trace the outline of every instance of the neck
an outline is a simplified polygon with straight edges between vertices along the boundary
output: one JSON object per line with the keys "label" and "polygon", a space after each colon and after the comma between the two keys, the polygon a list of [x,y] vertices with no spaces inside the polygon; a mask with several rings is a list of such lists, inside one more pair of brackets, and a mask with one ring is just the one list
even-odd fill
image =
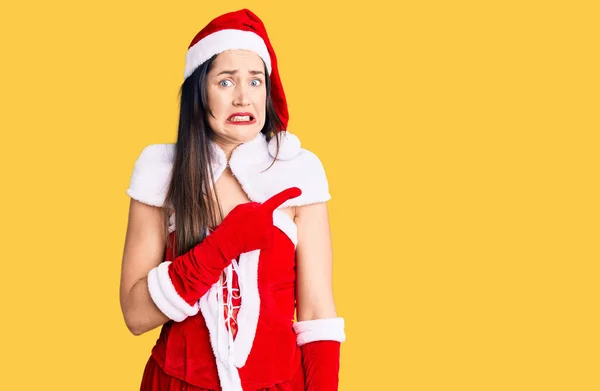
{"label": "neck", "polygon": [[211,137],[211,144],[216,150],[217,154],[222,161],[221,164],[225,164],[228,165],[231,159],[240,160],[240,159],[247,163],[256,162],[262,162],[269,159],[270,157],[264,135],[260,132],[254,139],[241,142],[238,140],[229,140],[215,136]]}
{"label": "neck", "polygon": [[216,136],[213,140],[214,144],[220,148],[224,153],[227,161],[229,161],[231,157],[232,153],[235,148],[241,144],[241,143],[232,142],[228,142],[217,137]]}

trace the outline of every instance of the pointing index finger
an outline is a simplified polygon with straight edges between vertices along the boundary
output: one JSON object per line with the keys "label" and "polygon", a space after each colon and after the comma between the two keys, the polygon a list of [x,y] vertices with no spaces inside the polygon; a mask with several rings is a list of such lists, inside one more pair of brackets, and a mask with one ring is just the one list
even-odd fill
{"label": "pointing index finger", "polygon": [[302,193],[301,189],[297,187],[290,187],[276,194],[267,200],[263,203],[263,207],[272,212],[285,202],[290,199],[295,198],[301,195]]}

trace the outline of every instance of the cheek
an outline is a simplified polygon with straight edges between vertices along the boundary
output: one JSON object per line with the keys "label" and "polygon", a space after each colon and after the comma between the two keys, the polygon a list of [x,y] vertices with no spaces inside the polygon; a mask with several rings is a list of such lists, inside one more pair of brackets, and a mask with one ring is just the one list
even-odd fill
{"label": "cheek", "polygon": [[266,91],[260,94],[257,98],[257,109],[261,116],[264,118],[266,114]]}
{"label": "cheek", "polygon": [[225,110],[225,98],[222,94],[210,93],[207,94],[208,104],[214,116],[218,118],[219,116],[224,114]]}

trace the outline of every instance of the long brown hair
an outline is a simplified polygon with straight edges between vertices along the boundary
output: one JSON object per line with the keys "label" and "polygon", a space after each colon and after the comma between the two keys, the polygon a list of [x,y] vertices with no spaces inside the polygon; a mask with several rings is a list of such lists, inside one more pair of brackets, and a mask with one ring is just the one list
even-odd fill
{"label": "long brown hair", "polygon": [[[183,83],[179,91],[180,101],[180,110],[178,132],[173,161],[172,174],[164,204],[166,249],[172,248],[174,258],[185,253],[205,238],[207,228],[216,225],[218,215],[222,220],[223,216],[220,202],[214,188],[214,179],[212,175],[209,142],[212,131],[206,118],[210,113],[208,103],[206,85],[207,76],[217,55],[215,55],[198,67]],[[282,129],[282,123],[272,103],[270,91],[270,78],[266,76],[266,112],[265,125],[261,131],[266,137],[267,141],[278,131]],[[176,232],[173,249],[168,232],[168,224],[171,208],[175,210]],[[276,136],[277,146],[277,156],[279,152],[279,140]],[[269,74],[265,65],[265,75]]]}

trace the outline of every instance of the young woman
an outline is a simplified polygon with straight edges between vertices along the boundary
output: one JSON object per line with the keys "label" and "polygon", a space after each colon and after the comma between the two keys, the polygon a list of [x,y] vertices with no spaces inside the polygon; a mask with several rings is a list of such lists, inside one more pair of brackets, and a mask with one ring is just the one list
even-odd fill
{"label": "young woman", "polygon": [[345,340],[344,319],[337,316],[332,293],[332,253],[326,202],[331,198],[324,169],[317,156],[301,147],[297,137],[287,132],[288,111],[273,49],[261,20],[249,10],[243,9],[216,17],[194,37],[187,51],[176,144],[154,144],[146,147],[136,161],[127,193],[131,199],[121,278],[121,306],[127,326],[133,334],[139,335],[162,325],[160,336],[153,348],[142,378],[141,390],[315,390],[322,391],[337,390],[341,343]]}

